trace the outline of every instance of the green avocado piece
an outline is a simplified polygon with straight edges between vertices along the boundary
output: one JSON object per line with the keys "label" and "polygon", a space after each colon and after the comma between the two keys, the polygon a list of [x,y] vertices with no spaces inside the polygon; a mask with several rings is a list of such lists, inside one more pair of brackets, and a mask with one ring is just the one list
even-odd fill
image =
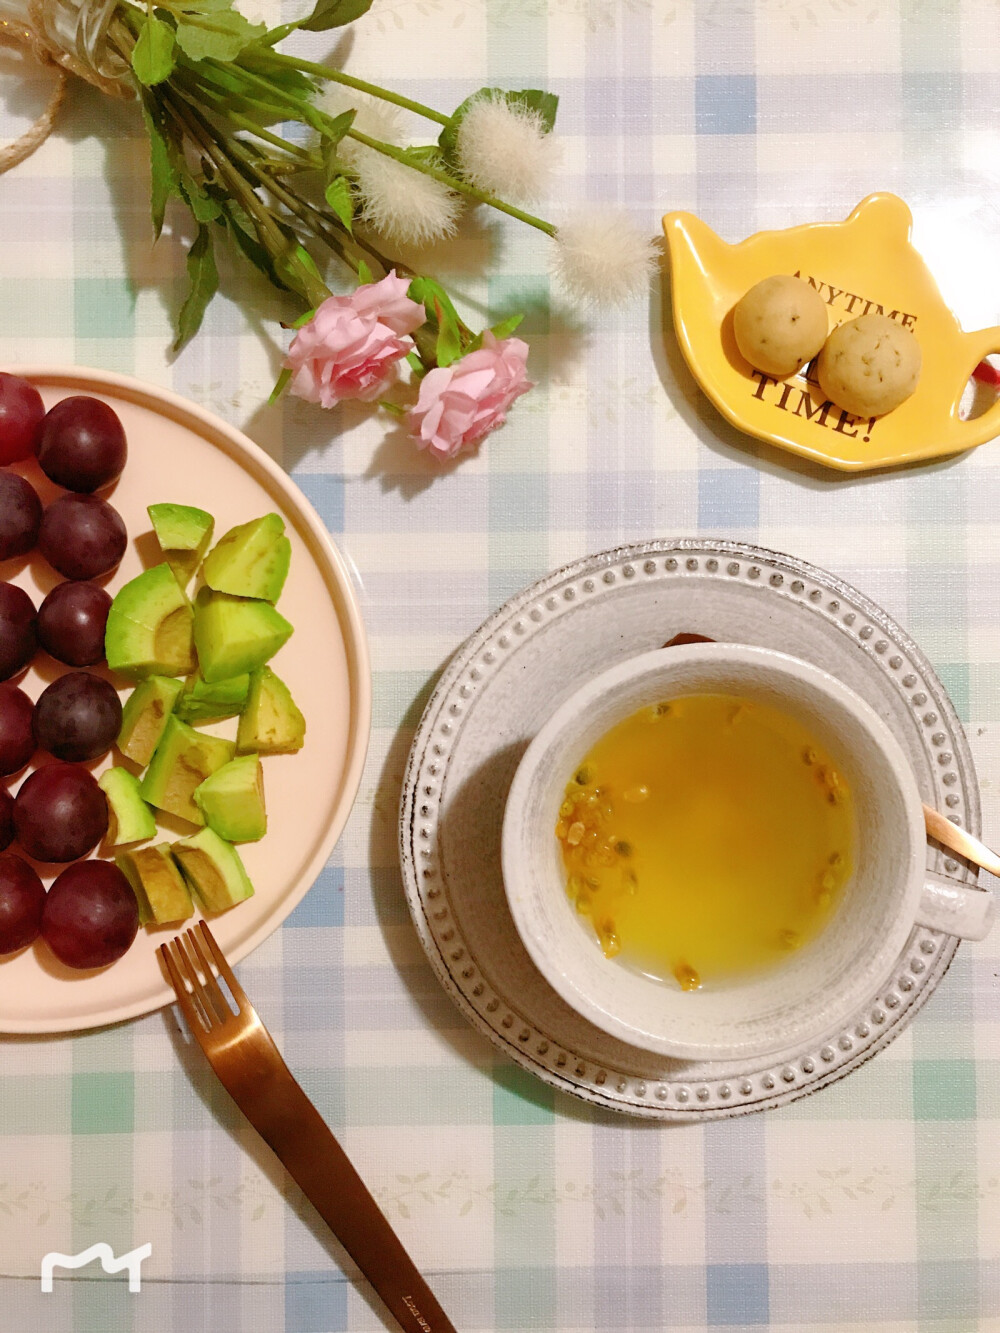
{"label": "green avocado piece", "polygon": [[145,775],[140,784],[140,791],[143,799],[160,809],[179,816],[200,827],[205,822],[200,810],[191,797],[195,788],[215,771],[234,757],[234,743],[197,731],[171,714]]}
{"label": "green avocado piece", "polygon": [[239,720],[236,744],[238,754],[255,752],[268,754],[292,753],[302,748],[305,739],[306,725],[303,715],[296,705],[287,686],[268,666],[262,666],[251,674],[247,701]]}
{"label": "green avocado piece", "polygon": [[256,841],[263,837],[267,828],[262,769],[257,754],[249,754],[235,758],[217,770],[194,790],[193,799],[203,814],[206,825],[228,841],[235,842]]}
{"label": "green avocado piece", "polygon": [[254,890],[236,848],[210,828],[206,827],[194,835],[175,842],[171,849],[193,891],[205,912],[222,912],[253,895]]}
{"label": "green avocado piece", "polygon": [[291,553],[290,542],[284,534],[285,524],[278,513],[270,513],[259,518],[232,528],[221,537],[204,560],[203,575],[208,586],[217,591],[274,602],[278,599],[288,573]]}
{"label": "green avocado piece", "polygon": [[138,902],[140,922],[162,924],[185,920],[193,915],[194,907],[189,887],[179,867],[172,857],[170,844],[162,843],[154,846],[118,854],[116,864],[129,881]]}
{"label": "green avocado piece", "polygon": [[194,616],[194,637],[201,674],[206,682],[213,683],[254,670],[268,660],[283,645],[293,632],[292,625],[266,601],[246,598],[202,588],[196,600]]}
{"label": "green avocado piece", "polygon": [[176,503],[158,503],[147,507],[154,531],[168,563],[182,586],[186,585],[191,576],[197,569],[211,541],[215,519],[203,509]]}
{"label": "green avocado piece", "polygon": [[124,585],[113,600],[108,616],[105,638],[105,647],[108,666],[113,670],[138,678],[154,674],[169,676],[187,674],[195,668],[192,634],[193,613],[191,604],[165,561],[148,569]]}
{"label": "green avocado piece", "polygon": [[124,704],[121,728],[116,743],[122,754],[144,767],[148,764],[157,746],[183,687],[179,680],[170,677],[151,675],[135,687]]}
{"label": "green avocado piece", "polygon": [[141,797],[138,779],[126,768],[114,767],[105,771],[97,780],[107,799],[109,811],[107,839],[109,845],[114,846],[148,840],[156,835],[155,818],[150,808]]}
{"label": "green avocado piece", "polygon": [[210,683],[205,681],[199,673],[191,677],[186,682],[175,709],[175,713],[181,720],[192,723],[220,720],[240,713],[246,702],[249,686],[249,674],[243,674]]}

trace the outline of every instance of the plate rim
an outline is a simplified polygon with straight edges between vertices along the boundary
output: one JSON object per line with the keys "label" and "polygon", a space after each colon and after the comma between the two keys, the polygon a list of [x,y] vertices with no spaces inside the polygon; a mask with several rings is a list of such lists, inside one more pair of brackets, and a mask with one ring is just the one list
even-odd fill
{"label": "plate rim", "polygon": [[[643,1118],[684,1123],[754,1113],[809,1095],[852,1072],[892,1041],[906,1027],[946,973],[961,941],[916,926],[900,958],[913,951],[926,954],[914,969],[927,973],[919,984],[907,976],[904,1000],[894,995],[897,1012],[881,1016],[885,1026],[857,1052],[850,1044],[837,1051],[824,1047],[823,1060],[833,1062],[813,1079],[811,1071],[796,1071],[781,1054],[772,1062],[787,1086],[771,1077],[773,1092],[748,1104],[726,1099],[733,1091],[727,1087],[721,1105],[706,1084],[719,1081],[708,1074],[691,1082],[695,1098],[715,1104],[668,1105],[654,1100],[640,1077],[633,1076],[641,1101],[630,1103],[603,1086],[573,1080],[571,1069],[559,1074],[533,1058],[526,1046],[496,1030],[476,1009],[457,983],[430,924],[412,849],[415,818],[416,775],[425,762],[432,729],[465,670],[499,627],[514,619],[516,612],[564,582],[629,562],[695,553],[719,560],[727,556],[762,565],[775,564],[817,584],[828,593],[843,596],[891,638],[921,672],[921,688],[927,688],[950,729],[968,829],[978,833],[981,824],[980,793],[971,752],[957,712],[935,670],[911,637],[878,605],[845,580],[803,559],[754,544],[710,537],[657,538],[620,545],[571,560],[510,596],[454,651],[425,706],[408,754],[399,809],[398,842],[404,889],[417,934],[439,980],[464,1017],[506,1055],[554,1088],[606,1109]],[[881,992],[870,1000],[878,1009]],[[810,1081],[804,1084],[800,1073],[808,1073]],[[525,1023],[535,1022],[527,1015],[521,1015]]]}
{"label": "plate rim", "polygon": [[[162,386],[103,368],[42,363],[22,363],[4,367],[6,373],[20,376],[40,385],[64,385],[99,392],[104,385],[111,393],[159,413],[183,425],[196,421],[196,432],[238,459],[246,458],[263,473],[308,529],[315,550],[327,564],[326,581],[332,580],[342,596],[336,612],[342,625],[351,701],[345,760],[335,814],[298,880],[302,888],[284,896],[264,923],[226,954],[231,966],[239,963],[276,931],[311,889],[339,839],[355,804],[370,742],[372,705],[372,681],[370,651],[357,588],[348,563],[308,498],[285,470],[242,430],[206,408]],[[64,1019],[12,1022],[0,1015],[0,1034],[14,1036],[73,1034],[103,1028],[152,1014],[175,1002],[175,993],[161,973],[162,986],[150,997],[67,1026]]]}

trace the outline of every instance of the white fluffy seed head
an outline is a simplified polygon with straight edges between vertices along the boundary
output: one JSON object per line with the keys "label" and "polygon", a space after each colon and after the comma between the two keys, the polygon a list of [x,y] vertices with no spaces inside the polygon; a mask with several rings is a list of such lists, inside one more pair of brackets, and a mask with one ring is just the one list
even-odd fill
{"label": "white fluffy seed head", "polygon": [[[330,83],[316,101],[318,107],[332,116],[337,116],[350,109],[356,111],[353,126],[369,137],[398,146],[403,142],[401,110],[391,103],[341,85]],[[350,149],[350,141],[346,140],[341,143],[344,150]]]}
{"label": "white fluffy seed head", "polygon": [[342,156],[348,159],[356,175],[356,183],[362,202],[362,220],[390,241],[421,245],[451,235],[455,230],[462,203],[461,197],[440,182],[409,166],[387,157],[376,150],[345,140],[341,147]]}
{"label": "white fluffy seed head", "polygon": [[567,220],[559,227],[555,240],[554,268],[558,276],[572,293],[587,302],[607,304],[622,304],[645,291],[656,263],[657,247],[628,216],[613,209],[591,209]]}
{"label": "white fluffy seed head", "polygon": [[474,186],[514,203],[531,202],[543,192],[560,151],[558,141],[545,131],[540,113],[532,108],[509,101],[494,93],[479,98],[472,103],[459,125],[456,142],[456,154],[461,172]]}

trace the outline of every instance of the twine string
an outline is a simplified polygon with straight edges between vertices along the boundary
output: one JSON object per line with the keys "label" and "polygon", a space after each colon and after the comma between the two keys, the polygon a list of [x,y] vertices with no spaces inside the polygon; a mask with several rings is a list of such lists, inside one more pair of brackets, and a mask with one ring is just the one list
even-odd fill
{"label": "twine string", "polygon": [[[28,0],[27,10],[28,24],[0,17],[0,43],[28,52],[40,65],[51,68],[56,76],[55,87],[44,110],[27,130],[14,141],[0,149],[0,175],[32,155],[51,133],[63,102],[70,73],[89,82],[107,95],[122,97],[132,96],[132,90],[120,80],[101,73],[98,67],[101,63],[101,51],[86,52],[86,58],[60,44],[51,34],[56,25],[46,24],[46,14],[54,7],[53,0]],[[81,0],[80,10],[81,16],[90,0]]]}

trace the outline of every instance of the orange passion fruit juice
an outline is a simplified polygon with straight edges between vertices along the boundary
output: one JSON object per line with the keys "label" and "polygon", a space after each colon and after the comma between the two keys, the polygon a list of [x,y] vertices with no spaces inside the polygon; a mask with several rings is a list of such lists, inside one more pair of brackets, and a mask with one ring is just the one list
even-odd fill
{"label": "orange passion fruit juice", "polygon": [[567,786],[556,824],[571,900],[593,926],[605,954],[645,974],[692,990],[774,966],[818,935],[831,916],[852,866],[855,815],[850,791],[836,764],[797,720],[772,706],[728,695],[704,694],[669,699],[629,716],[604,735],[579,764]]}

